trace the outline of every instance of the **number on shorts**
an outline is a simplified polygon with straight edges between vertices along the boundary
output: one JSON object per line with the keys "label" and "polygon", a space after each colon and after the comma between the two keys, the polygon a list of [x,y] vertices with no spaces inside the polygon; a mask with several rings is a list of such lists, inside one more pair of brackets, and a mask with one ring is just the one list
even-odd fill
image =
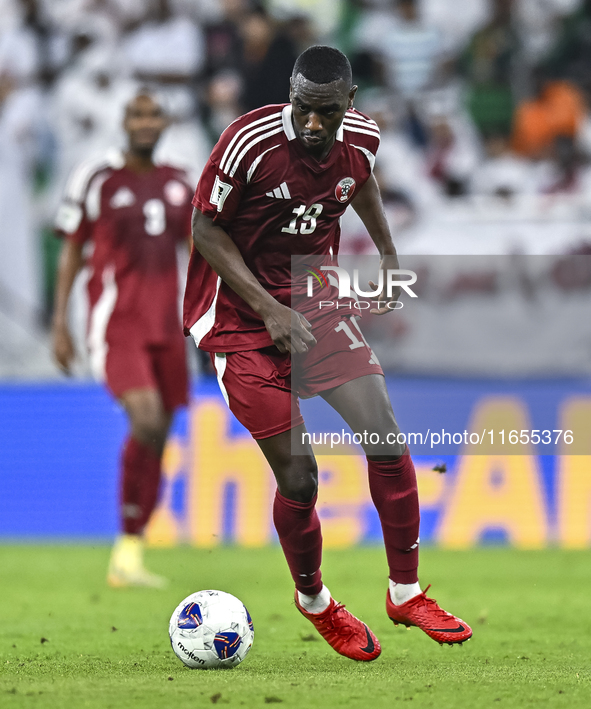
{"label": "number on shorts", "polygon": [[349,348],[353,350],[365,346],[365,342],[357,338],[349,326],[345,321],[341,321],[337,327],[335,328],[335,332],[343,331],[348,337],[351,341]]}
{"label": "number on shorts", "polygon": [[339,324],[335,329],[336,332],[343,331],[351,341],[349,347],[351,350],[366,346],[371,355],[369,360],[369,364],[374,364],[379,365],[379,362],[373,351],[365,339],[356,321],[353,317],[350,321],[353,326],[357,331],[361,339],[360,341],[347,322],[343,320]]}

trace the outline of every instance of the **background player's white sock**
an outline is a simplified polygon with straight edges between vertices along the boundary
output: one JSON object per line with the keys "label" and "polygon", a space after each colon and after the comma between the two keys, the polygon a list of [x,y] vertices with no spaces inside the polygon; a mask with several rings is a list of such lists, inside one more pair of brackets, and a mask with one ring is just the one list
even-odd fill
{"label": "background player's white sock", "polygon": [[320,613],[325,610],[329,606],[331,599],[331,595],[329,590],[324,584],[321,591],[318,595],[312,596],[305,595],[298,591],[298,601],[304,610],[310,613]]}
{"label": "background player's white sock", "polygon": [[406,584],[396,583],[389,579],[389,587],[391,600],[396,605],[400,605],[421,593],[421,589],[419,583]]}

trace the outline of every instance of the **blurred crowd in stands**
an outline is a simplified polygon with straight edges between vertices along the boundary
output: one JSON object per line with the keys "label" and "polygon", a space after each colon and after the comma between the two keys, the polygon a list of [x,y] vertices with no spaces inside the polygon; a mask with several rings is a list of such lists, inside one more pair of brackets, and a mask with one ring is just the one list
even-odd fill
{"label": "blurred crowd in stands", "polygon": [[[383,130],[376,171],[389,211],[398,229],[454,203],[487,196],[503,209],[521,197],[565,198],[591,202],[591,0],[319,0],[0,0],[0,308],[43,309],[49,301],[55,253],[50,226],[67,175],[78,162],[124,142],[121,130],[122,106],[141,85],[157,91],[173,121],[159,149],[161,158],[186,165],[195,181],[219,133],[237,116],[262,104],[287,102],[290,72],[297,54],[314,43],[338,45],[350,57],[359,91],[355,106],[373,117]],[[348,244],[352,250],[365,251],[364,235],[355,234]]]}

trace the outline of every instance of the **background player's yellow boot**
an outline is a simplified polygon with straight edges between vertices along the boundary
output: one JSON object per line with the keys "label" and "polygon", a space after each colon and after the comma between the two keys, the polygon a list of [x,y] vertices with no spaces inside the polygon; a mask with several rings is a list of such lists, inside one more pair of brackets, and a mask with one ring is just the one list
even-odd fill
{"label": "background player's yellow boot", "polygon": [[107,579],[109,585],[116,588],[133,586],[137,587],[164,588],[169,583],[166,579],[150,572],[143,565],[143,553],[144,545],[143,540],[140,536],[132,535],[121,535],[117,539],[112,550],[109,565]]}

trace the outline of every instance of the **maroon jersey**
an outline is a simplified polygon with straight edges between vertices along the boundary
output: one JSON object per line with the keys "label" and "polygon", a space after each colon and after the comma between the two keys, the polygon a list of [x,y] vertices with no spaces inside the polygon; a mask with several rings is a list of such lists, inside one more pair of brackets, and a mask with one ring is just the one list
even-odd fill
{"label": "maroon jersey", "polygon": [[[339,219],[353,198],[370,176],[379,142],[379,129],[374,121],[354,109],[347,110],[332,149],[323,163],[316,161],[298,141],[292,125],[291,109],[289,105],[269,105],[240,117],[225,130],[213,151],[200,179],[193,201],[194,206],[228,233],[238,248],[247,266],[266,290],[281,303],[291,307],[291,258],[295,255],[312,255],[329,260],[338,254],[340,232]],[[273,344],[261,318],[228,286],[218,276],[198,252],[193,250],[189,267],[184,307],[185,333],[190,332],[201,349],[216,352],[231,352],[262,348]]]}
{"label": "maroon jersey", "polygon": [[88,289],[90,310],[88,339],[91,350],[101,350],[101,343],[121,338],[133,338],[149,344],[165,343],[181,332],[178,311],[178,281],[176,247],[179,242],[187,240],[190,232],[191,191],[184,171],[167,165],[158,166],[149,173],[137,174],[124,167],[124,158],[119,152],[102,159],[83,163],[72,173],[56,221],[57,231],[79,243],[92,242],[92,253],[89,258],[90,274]]}

